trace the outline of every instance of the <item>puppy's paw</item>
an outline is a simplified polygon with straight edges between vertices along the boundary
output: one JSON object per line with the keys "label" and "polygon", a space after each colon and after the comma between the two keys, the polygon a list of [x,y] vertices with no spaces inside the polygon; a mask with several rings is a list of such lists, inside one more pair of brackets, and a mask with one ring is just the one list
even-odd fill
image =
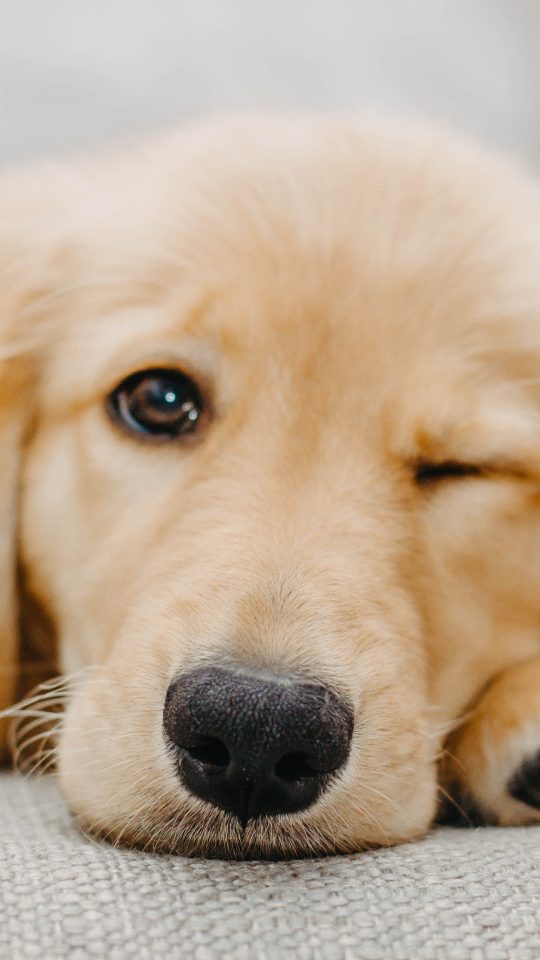
{"label": "puppy's paw", "polygon": [[486,812],[488,819],[503,825],[516,825],[540,822],[540,724],[534,723],[497,742],[484,732],[484,755],[478,758],[478,774],[472,776],[470,786],[474,799],[481,810]]}
{"label": "puppy's paw", "polygon": [[516,825],[540,822],[540,661],[535,661],[511,669],[495,679],[476,706],[468,721],[448,739],[441,769],[441,782],[445,793],[449,795],[461,822],[478,822]]}
{"label": "puppy's paw", "polygon": [[485,730],[466,730],[460,741],[450,744],[451,758],[446,760],[446,793],[449,798],[439,819],[446,823],[477,825],[484,824],[521,825],[540,822],[540,727],[536,736],[515,736],[506,741],[495,743]]}
{"label": "puppy's paw", "polygon": [[507,784],[507,790],[511,797],[527,806],[540,810],[540,749],[534,755],[524,760]]}

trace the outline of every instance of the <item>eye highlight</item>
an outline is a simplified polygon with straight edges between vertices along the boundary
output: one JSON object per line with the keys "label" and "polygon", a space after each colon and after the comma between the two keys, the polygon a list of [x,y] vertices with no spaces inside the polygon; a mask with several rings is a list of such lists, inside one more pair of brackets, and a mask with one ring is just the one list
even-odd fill
{"label": "eye highlight", "polygon": [[195,432],[203,412],[203,403],[199,389],[192,379],[180,371],[166,368],[155,368],[136,372],[127,377],[108,395],[106,403],[110,415],[125,429],[135,435],[151,437],[162,441],[173,440]]}
{"label": "eye highlight", "polygon": [[485,471],[480,467],[473,464],[462,463],[457,461],[450,460],[441,462],[423,461],[419,461],[414,468],[414,476],[416,483],[420,486],[428,486],[440,481],[473,477],[480,477],[485,475]]}

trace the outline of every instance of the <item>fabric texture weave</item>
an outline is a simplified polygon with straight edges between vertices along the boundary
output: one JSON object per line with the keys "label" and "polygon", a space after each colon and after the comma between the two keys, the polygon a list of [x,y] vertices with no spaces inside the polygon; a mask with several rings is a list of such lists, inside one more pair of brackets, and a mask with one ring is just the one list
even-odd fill
{"label": "fabric texture weave", "polygon": [[0,957],[10,960],[84,960],[88,958],[155,960],[269,960],[292,957],[301,960],[540,960],[540,827],[525,828],[440,829],[414,844],[356,855],[284,862],[228,862],[144,854],[93,843],[80,835],[65,809],[53,778],[27,780],[12,774],[0,775]]}

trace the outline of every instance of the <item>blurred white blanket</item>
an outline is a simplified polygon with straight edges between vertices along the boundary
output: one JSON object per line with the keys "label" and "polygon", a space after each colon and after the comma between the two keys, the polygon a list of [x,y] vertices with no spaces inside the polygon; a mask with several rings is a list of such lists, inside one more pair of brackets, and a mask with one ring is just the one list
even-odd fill
{"label": "blurred white blanket", "polygon": [[540,162],[540,0],[293,0],[92,0],[2,0],[0,11],[0,162],[83,148],[179,122],[186,115],[231,109],[353,109],[370,107],[424,114],[450,123]]}

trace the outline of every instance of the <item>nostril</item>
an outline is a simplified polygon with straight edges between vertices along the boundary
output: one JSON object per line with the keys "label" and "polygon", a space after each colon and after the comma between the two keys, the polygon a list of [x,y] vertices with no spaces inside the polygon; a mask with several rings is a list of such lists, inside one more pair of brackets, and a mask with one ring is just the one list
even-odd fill
{"label": "nostril", "polygon": [[224,742],[215,737],[204,737],[196,745],[185,748],[186,752],[191,758],[200,762],[208,766],[219,768],[226,768],[230,762],[230,753]]}
{"label": "nostril", "polygon": [[307,755],[300,752],[293,752],[282,757],[275,766],[275,773],[278,778],[286,782],[292,783],[310,777],[316,777],[321,774],[313,768],[310,763]]}

